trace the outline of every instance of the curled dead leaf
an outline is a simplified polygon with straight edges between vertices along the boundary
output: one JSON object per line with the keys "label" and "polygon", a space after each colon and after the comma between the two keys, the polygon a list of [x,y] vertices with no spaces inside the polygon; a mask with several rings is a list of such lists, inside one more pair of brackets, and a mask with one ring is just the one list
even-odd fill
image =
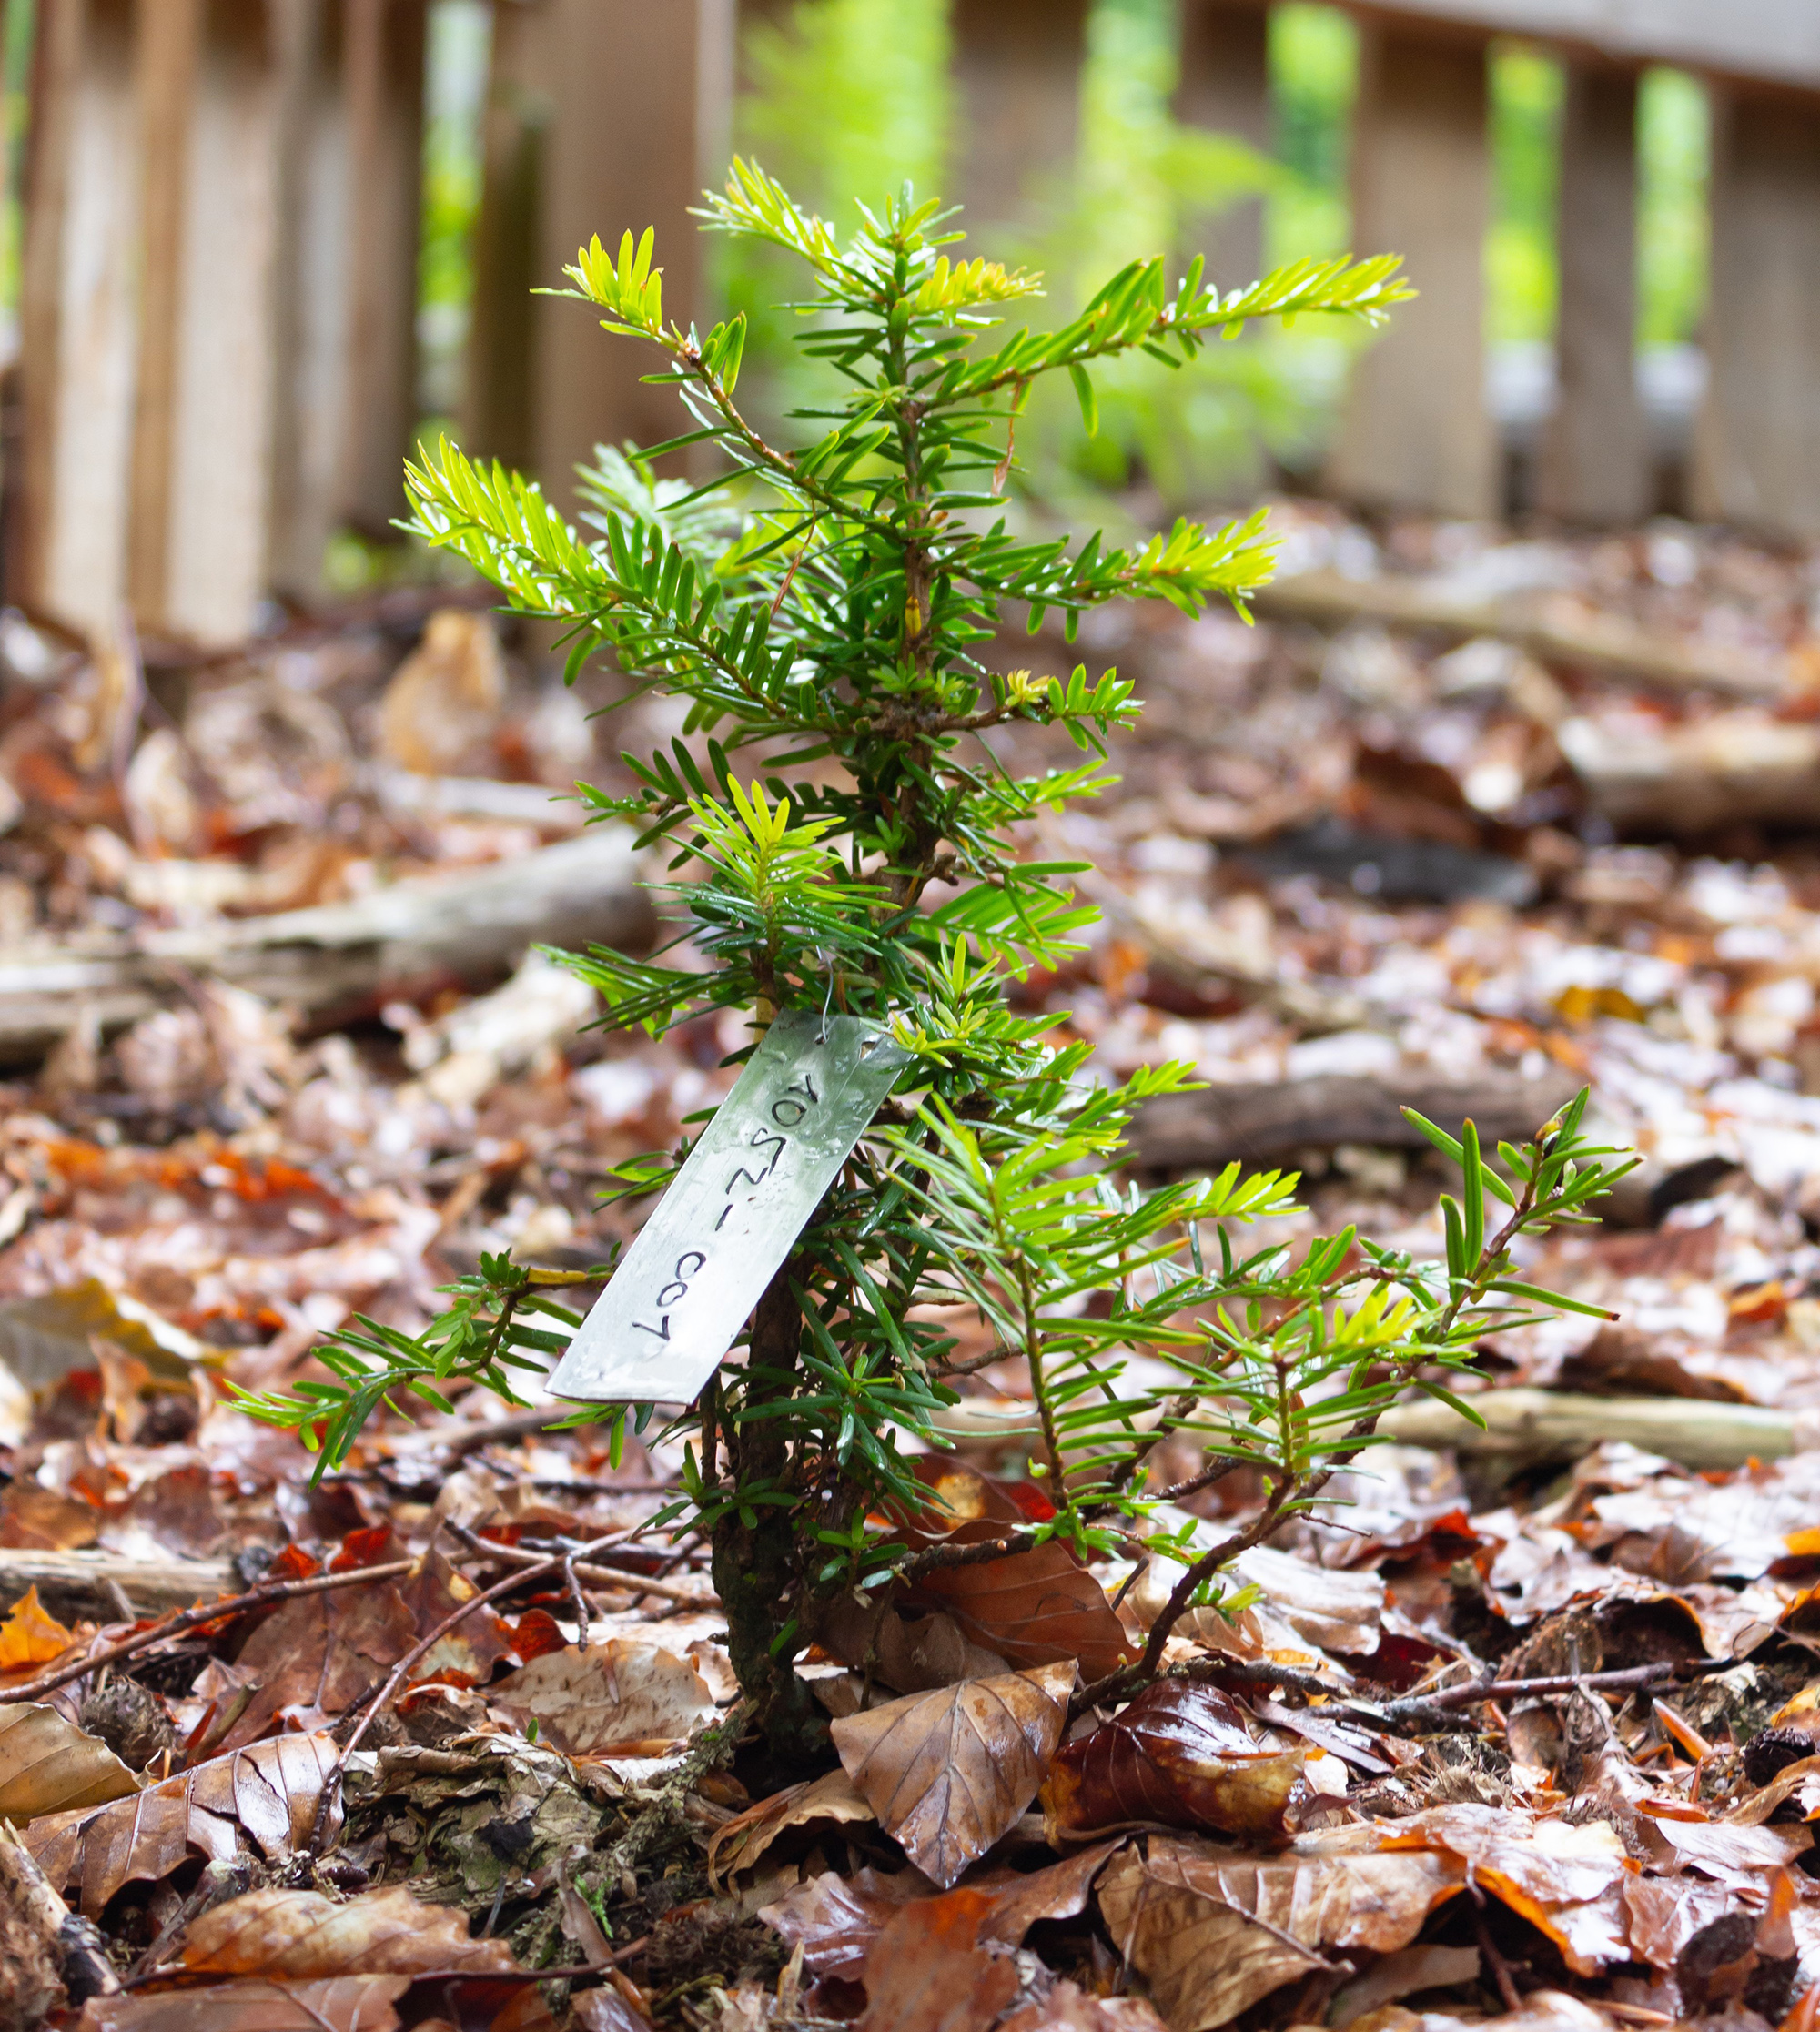
{"label": "curled dead leaf", "polygon": [[504,1971],[518,1966],[508,1944],[500,1939],[470,1939],[466,1916],[459,1909],[426,1905],[402,1886],[390,1886],[338,1903],[314,1891],[275,1889],[255,1891],[210,1909],[192,1924],[180,1954],[182,1966],[197,1973],[310,1980],[352,1974],[411,1975],[447,1969]]}
{"label": "curled dead leaf", "polygon": [[684,1742],[716,1712],[712,1692],[691,1663],[652,1644],[613,1639],[584,1649],[574,1645],[537,1658],[487,1690],[489,1704],[516,1716],[535,1717],[541,1733],[558,1748],[570,1755],[657,1755]]}
{"label": "curled dead leaf", "polygon": [[138,1792],[139,1780],[105,1744],[70,1722],[52,1705],[17,1702],[0,1708],[0,1818],[24,1824],[43,1815],[100,1806]]}
{"label": "curled dead leaf", "polygon": [[89,1999],[76,2023],[76,2032],[395,2032],[400,2021],[394,2006],[410,1984],[407,1976],[370,1974],[296,1985],[253,1981],[157,1994],[129,1993]]}
{"label": "curled dead leaf", "polygon": [[1013,1825],[1035,1797],[1060,1738],[1076,1670],[1053,1663],[1034,1671],[991,1677],[901,1699],[834,1723],[830,1731],[844,1766],[885,1827],[933,1881],[945,1887]]}
{"label": "curled dead leaf", "polygon": [[1220,1689],[1180,1681],[1167,1681],[1148,1689],[1111,1721],[1058,1752],[1042,1792],[1051,1830],[1058,1838],[1148,1824],[1271,1837],[1282,1835],[1290,1806],[1312,1792],[1303,1774],[1309,1753],[1303,1743],[1283,1747],[1253,1725],[1243,1709]]}
{"label": "curled dead leaf", "polygon": [[336,1746],[327,1734],[278,1737],[211,1760],[179,1776],[99,1806],[55,1813],[35,1820],[23,1831],[25,1845],[53,1886],[62,1888],[79,1876],[82,1913],[96,1917],[121,1885],[132,1881],[160,1881],[193,1852],[220,1862],[232,1858],[243,1835],[269,1861],[280,1860],[308,1836],[326,1778],[337,1761]]}
{"label": "curled dead leaf", "polygon": [[736,1872],[753,1867],[778,1838],[791,1829],[875,1819],[874,1810],[842,1767],[815,1779],[792,1786],[753,1805],[717,1829],[709,1845],[708,1866],[711,1881],[719,1884]]}

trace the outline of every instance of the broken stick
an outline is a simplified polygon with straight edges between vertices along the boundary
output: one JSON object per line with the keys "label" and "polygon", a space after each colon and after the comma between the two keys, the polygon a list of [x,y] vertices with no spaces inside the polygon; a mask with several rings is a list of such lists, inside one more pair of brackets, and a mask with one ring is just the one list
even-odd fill
{"label": "broken stick", "polygon": [[527,855],[461,873],[402,881],[350,901],[259,917],[137,932],[125,938],[61,949],[0,952],[0,1060],[18,1061],[44,1052],[86,1014],[108,1031],[179,998],[186,975],[217,978],[322,1020],[374,1006],[389,996],[430,984],[479,983],[508,974],[531,945],[547,941],[578,948],[595,943],[642,951],[650,942],[655,920],[640,884],[630,831],[603,826]]}
{"label": "broken stick", "polygon": [[1488,1390],[1468,1400],[1485,1425],[1476,1426],[1440,1401],[1424,1399],[1395,1408],[1380,1420],[1379,1432],[1400,1443],[1483,1455],[1538,1458],[1586,1452],[1603,1441],[1628,1443],[1694,1470],[1734,1470],[1755,1460],[1771,1460],[1820,1446],[1820,1410],[1791,1410],[1702,1399],[1603,1398],[1520,1387]]}

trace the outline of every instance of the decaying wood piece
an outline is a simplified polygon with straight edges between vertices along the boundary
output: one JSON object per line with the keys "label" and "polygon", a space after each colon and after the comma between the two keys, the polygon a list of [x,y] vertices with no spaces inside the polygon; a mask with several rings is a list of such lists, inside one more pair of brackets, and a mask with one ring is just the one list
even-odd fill
{"label": "decaying wood piece", "polygon": [[86,1012],[106,1029],[122,1026],[179,996],[185,977],[207,975],[319,1017],[371,1005],[376,999],[431,980],[478,982],[507,973],[533,943],[643,948],[652,935],[652,908],[638,884],[631,834],[622,828],[599,828],[524,857],[453,874],[402,882],[351,901],[267,916],[150,932],[81,949],[0,953],[0,1058],[23,1059],[49,1046]]}
{"label": "decaying wood piece", "polygon": [[1489,1072],[1470,1082],[1449,1081],[1424,1075],[1369,1077],[1336,1074],[1279,1083],[1213,1086],[1198,1092],[1153,1101],[1139,1112],[1131,1135],[1131,1162],[1145,1169],[1173,1170],[1220,1166],[1236,1159],[1250,1165],[1281,1162],[1301,1149],[1348,1145],[1408,1149],[1427,1148],[1427,1141],[1400,1112],[1407,1106],[1454,1133],[1465,1118],[1475,1122],[1483,1143],[1524,1141],[1577,1092],[1581,1082],[1563,1071],[1533,1079]]}
{"label": "decaying wood piece", "polygon": [[1681,691],[1706,690],[1741,698],[1776,699],[1788,688],[1785,659],[1758,652],[1657,635],[1617,615],[1597,613],[1559,595],[1517,596],[1500,602],[1460,598],[1419,578],[1350,579],[1334,571],[1320,570],[1285,577],[1259,590],[1254,598],[1258,612],[1272,620],[1305,620],[1323,626],[1370,620],[1393,628],[1427,631],[1460,637],[1485,635],[1509,642],[1540,658],[1568,662]]}
{"label": "decaying wood piece", "polygon": [[129,1558],[100,1552],[0,1548],[0,1603],[9,1607],[35,1585],[48,1608],[58,1615],[85,1614],[116,1622],[122,1612],[117,1588],[136,1612],[157,1612],[233,1592],[238,1582],[227,1561],[174,1557],[161,1561]]}
{"label": "decaying wood piece", "polygon": [[1653,726],[1629,718],[1620,726],[1575,716],[1556,730],[1559,745],[1598,812],[1615,825],[1649,829],[1685,839],[1724,824],[1744,821],[1809,824],[1820,802],[1820,728],[1809,723],[1776,720],[1762,710],[1742,709],[1674,725]]}
{"label": "decaying wood piece", "polygon": [[1509,1388],[1482,1392],[1471,1400],[1485,1425],[1478,1428],[1443,1403],[1425,1399],[1399,1407],[1380,1420],[1380,1431],[1401,1443],[1486,1455],[1542,1457],[1585,1452],[1603,1441],[1628,1443],[1695,1470],[1734,1470],[1754,1459],[1773,1460],[1820,1445],[1820,1412],[1680,1398],[1608,1398],[1556,1393],[1533,1388]]}

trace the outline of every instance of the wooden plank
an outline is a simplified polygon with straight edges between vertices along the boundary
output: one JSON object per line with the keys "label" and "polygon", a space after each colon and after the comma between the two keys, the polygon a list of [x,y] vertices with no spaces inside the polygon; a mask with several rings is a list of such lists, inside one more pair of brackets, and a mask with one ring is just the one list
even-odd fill
{"label": "wooden plank", "polygon": [[706,311],[702,237],[689,212],[704,185],[723,176],[729,142],[734,45],[733,0],[673,0],[657,8],[638,0],[544,0],[538,6],[500,3],[496,9],[495,55],[487,122],[485,184],[479,236],[467,430],[472,449],[531,470],[557,500],[573,506],[572,472],[597,443],[654,442],[675,433],[683,421],[671,391],[640,385],[657,360],[631,342],[607,339],[585,306],[527,295],[531,287],[561,287],[561,268],[594,233],[615,245],[623,231],[654,227],[667,319],[702,320]]}
{"label": "wooden plank", "polygon": [[344,432],[325,425],[345,413],[350,344],[352,270],[347,254],[355,189],[344,56],[344,8],[337,0],[298,0],[278,15],[279,111],[278,270],[273,330],[278,399],[273,420],[270,581],[275,592],[307,604],[318,593],[327,545],[341,518]]}
{"label": "wooden plank", "polygon": [[[148,83],[146,169],[148,181],[173,177],[182,217],[168,237],[147,242],[146,301],[168,320],[142,338],[143,357],[157,361],[167,347],[168,364],[144,390],[133,481],[134,606],[141,623],[204,642],[235,642],[251,631],[268,583],[275,403],[273,310],[278,247],[280,100],[274,0],[201,0],[185,101],[176,98],[182,66]],[[153,274],[151,260],[168,258],[175,248],[174,272]],[[173,173],[165,152],[181,150],[181,163]],[[141,0],[155,11],[164,0]]]}
{"label": "wooden plank", "polygon": [[[1234,137],[1266,154],[1271,144],[1267,8],[1260,0],[1185,0],[1180,19],[1179,76],[1173,110],[1184,124]],[[1249,197],[1219,214],[1198,233],[1190,250],[1206,254],[1208,277],[1225,289],[1244,286],[1261,273],[1264,264],[1262,198]]]}
{"label": "wooden plank", "polygon": [[1628,71],[1581,64],[1569,68],[1562,131],[1558,224],[1560,282],[1557,340],[1557,405],[1545,433],[1539,480],[1539,503],[1546,511],[1574,522],[1617,525],[1641,520],[1650,508],[1651,480],[1646,429],[1635,379],[1635,177],[1636,80]]}
{"label": "wooden plank", "polygon": [[1715,88],[1711,191],[1712,268],[1705,332],[1709,370],[1706,397],[1696,426],[1693,485],[1694,512],[1732,521],[1775,538],[1803,541],[1820,536],[1820,102],[1735,88]]}
{"label": "wooden plank", "polygon": [[1357,361],[1327,481],[1336,493],[1371,507],[1477,518],[1495,513],[1500,493],[1496,433],[1484,399],[1482,248],[1489,218],[1490,186],[1485,51],[1472,41],[1452,44],[1398,29],[1373,27],[1364,35],[1353,141],[1353,239],[1356,247],[1400,252],[1420,296],[1396,311],[1390,327]]}
{"label": "wooden plank", "polygon": [[275,590],[306,602],[320,597],[327,543],[341,526],[383,539],[404,507],[401,466],[411,447],[416,414],[416,318],[427,0],[295,0],[281,13],[279,250],[276,336],[278,409],[274,423],[271,574]]}
{"label": "wooden plank", "polygon": [[78,629],[112,626],[126,590],[126,485],[132,436],[136,357],[138,196],[132,0],[66,0],[41,14],[35,59],[21,330],[24,418],[17,549],[8,570],[10,594]]}
{"label": "wooden plank", "polygon": [[1086,51],[1087,0],[955,0],[951,15],[960,159],[956,196],[966,208],[961,223],[969,236],[967,252],[997,255],[1016,251],[1008,238],[1039,227],[1073,166],[1078,133],[1081,73]]}
{"label": "wooden plank", "polygon": [[1347,0],[1356,12],[1382,19],[1465,26],[1485,33],[1512,34],[1552,40],[1608,58],[1674,64],[1743,79],[1761,79],[1820,90],[1820,9],[1807,0]]}
{"label": "wooden plank", "polygon": [[350,310],[346,398],[338,416],[341,431],[340,516],[368,534],[387,535],[393,519],[405,511],[401,464],[410,447],[416,413],[417,309],[427,16],[427,0],[343,0],[348,11],[344,39],[348,113],[349,246]]}

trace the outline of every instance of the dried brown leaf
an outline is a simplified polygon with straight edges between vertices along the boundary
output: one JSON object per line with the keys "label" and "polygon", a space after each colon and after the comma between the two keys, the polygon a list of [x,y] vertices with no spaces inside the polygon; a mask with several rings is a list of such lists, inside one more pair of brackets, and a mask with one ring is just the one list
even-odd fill
{"label": "dried brown leaf", "polygon": [[685,1741],[716,1712],[711,1691],[691,1663],[654,1645],[614,1638],[585,1649],[573,1646],[539,1657],[486,1691],[489,1704],[517,1716],[536,1717],[541,1731],[557,1748],[571,1755],[658,1755]]}
{"label": "dried brown leaf", "polygon": [[794,1828],[871,1820],[875,1817],[872,1807],[842,1768],[793,1786],[761,1802],[717,1829],[709,1845],[708,1863],[711,1880],[720,1882],[737,1871],[753,1867],[781,1835]]}
{"label": "dried brown leaf", "polygon": [[1133,1997],[1101,1997],[1066,1980],[1056,1984],[1046,1997],[1020,2007],[1000,2020],[996,2032],[1168,2032],[1165,2023],[1149,2001]]}
{"label": "dried brown leaf", "polygon": [[136,1880],[161,1881],[192,1852],[220,1862],[232,1858],[243,1835],[268,1861],[283,1858],[308,1835],[326,1777],[336,1763],[336,1746],[326,1734],[284,1736],[213,1759],[181,1775],[103,1806],[55,1814],[35,1821],[24,1830],[24,1840],[47,1878],[59,1889],[80,1876],[82,1912],[96,1917],[121,1885]]}
{"label": "dried brown leaf", "polygon": [[828,1871],[791,1886],[779,1899],[759,1909],[758,1916],[773,1926],[791,1947],[802,1946],[804,1970],[814,1977],[860,1981],[873,1943],[905,1902],[933,1895],[933,1887],[920,1871],[909,1868],[889,1875],[865,1866],[848,1877]]}
{"label": "dried brown leaf", "polygon": [[1034,1798],[1061,1735],[1075,1670],[1054,1663],[1038,1670],[973,1681],[929,1693],[910,1696],[832,1724],[831,1734],[846,1772],[877,1814],[880,1824],[934,1881],[945,1887],[1016,1823]]}
{"label": "dried brown leaf", "polygon": [[98,1806],[137,1792],[139,1780],[104,1743],[85,1732],[48,1703],[17,1703],[0,1707],[0,1818],[24,1823],[41,1815]]}
{"label": "dried brown leaf", "polygon": [[508,1971],[518,1966],[505,1940],[470,1938],[466,1916],[457,1909],[423,1904],[403,1886],[390,1886],[339,1904],[311,1890],[257,1890],[209,1910],[191,1925],[179,1958],[186,1968],[212,1975],[314,1980],[351,1974],[415,1975],[448,1969]]}
{"label": "dried brown leaf", "polygon": [[[949,1614],[969,1640],[1021,1669],[1075,1660],[1088,1681],[1103,1677],[1135,1655],[1136,1646],[1108,1602],[1101,1586],[1060,1541],[1050,1541],[1033,1549],[975,1565],[942,1569],[925,1574],[899,1598],[900,1604]],[[969,1528],[986,1536],[1007,1527],[989,1525]],[[968,1530],[955,1533],[956,1542],[966,1542]]]}
{"label": "dried brown leaf", "polygon": [[1261,1858],[1174,1837],[1152,1840],[1146,1857],[1130,1849],[1115,1859],[1100,1880],[1097,1896],[1115,1944],[1142,1975],[1174,2032],[1198,2032],[1224,2024],[1284,1984],[1328,1965],[1329,1953],[1354,1948],[1390,1953],[1410,1944],[1431,1909],[1464,1887],[1466,1868],[1450,1855],[1385,1852],[1376,1829],[1359,1826],[1303,1836],[1284,1855]]}
{"label": "dried brown leaf", "polygon": [[410,1982],[404,1975],[367,1974],[295,1985],[254,1981],[154,1994],[130,1993],[89,1999],[76,2023],[76,2032],[395,2032],[399,2021],[394,2006]]}
{"label": "dried brown leaf", "polygon": [[1148,1824],[1266,1837],[1281,1836],[1290,1805],[1312,1791],[1304,1776],[1307,1746],[1262,1742],[1239,1705],[1218,1688],[1168,1680],[1144,1691],[1112,1721],[1058,1752],[1042,1794],[1052,1831],[1062,1836]]}

